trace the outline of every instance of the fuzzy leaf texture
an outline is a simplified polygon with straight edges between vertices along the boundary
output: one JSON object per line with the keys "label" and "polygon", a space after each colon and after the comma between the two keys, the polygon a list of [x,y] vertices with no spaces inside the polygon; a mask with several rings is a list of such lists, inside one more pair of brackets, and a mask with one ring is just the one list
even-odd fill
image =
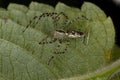
{"label": "fuzzy leaf texture", "polygon": [[[114,26],[110,17],[107,17],[103,11],[100,8],[93,4],[89,2],[84,2],[84,3],[80,9],[78,8],[70,7],[62,3],[58,3],[55,8],[49,5],[44,4],[35,2],[31,2],[28,9],[26,6],[18,4],[10,3],[7,9],[8,10],[2,9],[0,9],[0,63],[0,79],[3,80],[53,80],[65,78],[65,79],[70,77],[77,76],[89,73],[97,70],[106,66],[110,60],[111,56],[112,49],[114,45],[115,39],[115,35]],[[51,34],[55,29],[70,30],[75,30],[83,32],[86,36],[88,34],[90,35],[86,37],[84,37],[88,39],[88,43],[86,44],[84,43],[84,39],[82,38],[71,39],[71,38],[68,39],[70,43],[68,47],[65,40],[61,44],[57,40],[56,42],[49,44],[39,44],[39,42],[43,40],[48,41],[52,40]],[[43,18],[40,20],[38,20],[38,24],[34,24],[35,19],[34,21],[33,17],[35,16],[39,16],[43,13],[47,13],[45,12],[53,13],[51,12],[55,12],[59,13],[62,12],[68,16],[69,20],[73,20],[79,16],[85,15],[84,16],[88,19],[85,19],[81,17],[81,19],[77,20],[72,24],[67,26],[64,23],[66,20],[64,16],[62,15],[61,14],[60,19],[57,23],[55,27],[55,23],[52,19],[51,17],[47,17]],[[66,46],[67,46],[67,51],[63,54],[55,54],[53,53],[54,51],[59,52],[64,50]],[[31,19],[33,23],[24,32],[23,31],[30,22]],[[53,60],[51,60],[49,65],[47,64],[52,56],[54,56]],[[57,47],[59,43],[61,47]],[[98,78],[97,78],[96,80],[102,80]],[[46,36],[48,36],[47,40]],[[106,79],[106,77],[103,78]]]}

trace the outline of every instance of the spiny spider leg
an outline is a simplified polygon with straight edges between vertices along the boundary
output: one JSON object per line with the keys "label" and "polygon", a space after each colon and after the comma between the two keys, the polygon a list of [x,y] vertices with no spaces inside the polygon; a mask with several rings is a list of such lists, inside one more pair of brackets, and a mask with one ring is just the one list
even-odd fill
{"label": "spiny spider leg", "polygon": [[[54,51],[54,54],[64,54],[67,50],[68,46],[70,45],[70,41],[68,40],[65,41],[66,46],[64,50],[63,51],[59,51],[59,52]],[[58,49],[62,46],[60,46],[61,43],[62,45],[62,40],[59,40],[59,42],[60,44],[58,44],[56,48]]]}
{"label": "spiny spider leg", "polygon": [[57,21],[61,18],[58,16],[62,15],[67,19],[68,19],[68,15],[67,17],[63,12],[58,13],[60,14],[54,12],[50,13],[44,13],[39,16],[36,16],[32,18],[34,19],[30,20],[30,22],[23,31],[24,33],[25,31],[32,23],[33,20],[34,22],[36,18],[37,19],[38,17],[38,19],[35,23],[35,25],[38,24],[38,23],[42,17],[53,17],[51,18],[55,21]]}
{"label": "spiny spider leg", "polygon": [[68,25],[72,24],[76,21],[82,19],[88,20],[88,18],[86,18],[86,17],[82,15],[83,16],[79,16],[74,19],[70,21],[66,22],[66,25]]}
{"label": "spiny spider leg", "polygon": [[59,20],[61,15],[63,15],[67,20],[68,18],[69,17],[62,12],[61,12],[55,16],[54,19],[58,21]]}
{"label": "spiny spider leg", "polygon": [[50,44],[54,43],[57,39],[53,39],[50,41],[43,41],[47,38],[43,39],[40,43],[39,41],[39,44]]}
{"label": "spiny spider leg", "polygon": [[89,31],[85,37],[84,35],[84,44],[87,45],[89,40],[90,33]]}
{"label": "spiny spider leg", "polygon": [[[67,27],[68,26],[79,20],[84,19],[88,21],[89,19],[83,15],[82,15],[80,16],[79,16],[72,20],[66,22]],[[90,33],[87,33],[87,35],[85,34],[82,33],[84,32],[79,32],[83,34],[80,35],[84,35],[83,39],[84,37],[84,42],[83,42],[85,45],[88,44],[89,36]],[[86,42],[86,43],[85,44],[85,42]]]}
{"label": "spiny spider leg", "polygon": [[[64,54],[67,50],[67,49],[70,44],[69,40],[66,40],[66,45],[67,45],[64,50],[59,52],[55,51],[54,50],[54,54],[58,55],[56,54]],[[47,64],[49,65],[52,60],[53,60],[55,56],[56,55],[53,56],[51,56]],[[59,40],[59,43],[62,44],[62,40]],[[60,48],[60,45],[58,45],[57,48]]]}
{"label": "spiny spider leg", "polygon": [[47,65],[49,65],[52,60],[53,60],[54,56],[52,56],[51,58],[50,56],[49,62],[48,60]]}

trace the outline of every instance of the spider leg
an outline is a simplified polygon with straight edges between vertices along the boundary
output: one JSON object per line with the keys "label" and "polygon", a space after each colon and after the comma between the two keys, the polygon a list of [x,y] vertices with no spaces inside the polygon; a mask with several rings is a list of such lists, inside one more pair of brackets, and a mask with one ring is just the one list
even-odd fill
{"label": "spider leg", "polygon": [[83,20],[90,20],[88,18],[83,15],[81,16],[79,16],[75,18],[74,19],[67,22],[66,25],[69,25],[74,23],[76,21],[85,19]]}
{"label": "spider leg", "polygon": [[51,17],[54,21],[58,21],[60,19],[60,15],[62,15],[67,19],[69,18],[62,12],[59,13],[59,14],[55,12],[50,12],[52,13],[44,13],[39,16],[36,16],[32,18],[34,19],[30,20],[30,22],[23,31],[24,32],[25,32],[27,28],[31,25],[32,25],[32,21],[33,23],[36,19],[38,20],[34,23],[35,25],[39,23],[38,22],[42,19],[40,18],[47,17]]}
{"label": "spider leg", "polygon": [[39,42],[40,46],[42,44],[50,44],[54,43],[57,39],[55,39],[55,38],[49,41],[46,41],[47,38],[46,38]]}
{"label": "spider leg", "polygon": [[[58,40],[56,39],[55,38],[50,41],[47,41],[48,36],[45,38],[40,42],[39,43],[40,45],[51,44],[55,42],[56,41]],[[51,56],[48,61],[47,64],[48,66],[50,63],[54,58],[54,56]]]}
{"label": "spider leg", "polygon": [[57,22],[59,20],[61,15],[62,15],[66,18],[64,19],[68,19],[68,16],[62,12],[61,12],[54,17],[54,18]]}
{"label": "spider leg", "polygon": [[49,62],[48,60],[47,65],[49,65],[52,60],[53,60],[54,56],[52,56],[51,58],[50,56]]}
{"label": "spider leg", "polygon": [[[54,51],[54,54],[63,54],[67,51],[68,47],[70,44],[69,40],[66,40],[65,43],[66,46],[65,47],[63,50],[64,51],[60,51],[58,52]],[[61,45],[60,45],[61,44],[63,43],[62,40],[59,40],[59,41],[60,44],[59,43],[56,48],[59,49],[60,49]]]}
{"label": "spider leg", "polygon": [[[65,52],[66,52],[68,47],[70,43],[68,39],[66,42],[66,46],[64,50],[62,51],[57,51],[59,52],[56,51],[52,52],[56,55],[50,57],[49,62],[48,60],[47,64],[50,65],[50,63],[55,57],[56,56],[58,55],[56,54],[65,54]],[[59,49],[60,49],[61,46],[59,45],[62,44],[62,40],[58,40],[60,44],[58,44],[56,48]]]}
{"label": "spider leg", "polygon": [[84,36],[84,44],[87,45],[89,40],[90,34],[90,32],[88,32],[87,35]]}
{"label": "spider leg", "polygon": [[23,31],[24,33],[25,31],[32,23],[33,22],[37,19],[38,20],[34,23],[37,24],[42,17],[52,17],[52,19],[54,19],[53,16],[58,14],[53,12],[51,13],[44,13],[39,16],[36,16],[32,18],[34,19],[30,20],[30,22]]}

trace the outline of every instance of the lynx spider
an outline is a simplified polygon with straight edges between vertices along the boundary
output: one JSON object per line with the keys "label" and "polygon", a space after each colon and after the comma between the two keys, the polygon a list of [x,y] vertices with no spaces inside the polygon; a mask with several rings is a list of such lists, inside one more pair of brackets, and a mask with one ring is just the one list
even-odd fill
{"label": "lynx spider", "polygon": [[[75,31],[76,30],[71,31],[67,30],[69,31],[66,31],[62,29],[56,29],[52,32],[54,33],[50,35],[54,36],[52,37],[54,38],[50,41],[46,41],[45,39],[46,39],[50,36],[48,36],[44,39],[43,40],[39,42],[40,45],[49,44],[51,44],[57,41],[58,41],[61,45],[64,40],[66,42],[66,46],[64,50],[60,52],[53,51],[55,52],[52,53],[57,54],[64,54],[67,50],[68,47],[70,43],[69,39],[66,38],[84,38],[85,40],[86,36],[83,32]],[[67,26],[75,22],[75,21],[80,19],[82,17],[78,17],[70,21],[69,22],[68,16],[67,16],[62,12],[58,13],[52,12],[50,13],[43,13],[43,14],[39,16],[35,16],[26,27],[23,31],[24,32],[25,32],[27,28],[31,25],[32,21],[33,21],[38,18],[38,19],[35,23],[35,24],[39,24],[38,23],[41,19],[42,18],[47,17],[51,17],[55,23],[56,22],[60,19],[61,14],[62,15],[65,17],[66,21],[64,24],[66,26],[67,24]],[[49,65],[52,60],[53,60],[55,56],[51,56],[47,63]],[[84,18],[87,20],[88,20],[86,17],[82,16]],[[58,45],[57,48],[60,48],[60,45]],[[56,26],[58,25],[56,24],[55,24]],[[87,38],[88,40],[88,35]]]}

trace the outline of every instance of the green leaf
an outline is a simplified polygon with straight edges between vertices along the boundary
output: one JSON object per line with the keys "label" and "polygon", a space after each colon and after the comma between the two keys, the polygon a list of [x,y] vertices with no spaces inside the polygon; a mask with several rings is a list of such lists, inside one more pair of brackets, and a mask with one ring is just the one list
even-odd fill
{"label": "green leaf", "polygon": [[25,13],[29,10],[28,9],[26,6],[18,4],[12,3],[10,3],[7,8],[9,11],[12,10],[18,10],[24,13]]}
{"label": "green leaf", "polygon": [[1,9],[3,10],[0,10],[0,18],[5,18],[3,19],[9,18],[9,12],[5,10]]}
{"label": "green leaf", "polygon": [[33,2],[31,2],[29,6],[29,9],[35,11],[39,11],[43,13],[44,12],[49,12],[54,11],[54,8],[52,6],[41,3]]}
{"label": "green leaf", "polygon": [[[75,77],[68,78],[62,79],[59,80],[115,80],[111,78],[111,74],[120,69],[120,59],[118,60],[111,64],[101,69],[98,69],[97,71],[89,73],[88,74]],[[119,79],[118,78],[118,80],[119,80]]]}
{"label": "green leaf", "polygon": [[15,9],[9,11],[9,18],[16,22],[17,23],[21,25],[26,26],[28,23],[28,19],[25,13],[22,12],[18,10],[13,10]]}
{"label": "green leaf", "polygon": [[[47,80],[48,79],[52,77],[53,76],[55,75],[52,75],[48,68],[43,65],[34,58],[28,54],[25,53],[29,53],[26,50],[13,43],[6,41],[2,39],[0,41],[0,46],[1,56],[0,54],[1,60],[1,64],[0,66],[1,70],[0,70],[3,75],[9,79],[14,80],[24,79],[28,80],[30,79],[34,80],[38,80],[44,78],[45,76]],[[43,74],[45,75],[42,75]]]}
{"label": "green leaf", "polygon": [[119,69],[115,71],[109,78],[111,80],[120,80],[120,69]]}
{"label": "green leaf", "polygon": [[55,11],[61,13],[59,12],[64,12],[70,19],[74,19],[76,17],[80,16],[81,12],[80,9],[72,7],[70,7],[64,4],[59,2],[56,6],[55,9]]}
{"label": "green leaf", "polygon": [[95,20],[97,20],[104,21],[106,18],[106,14],[98,7],[94,4],[88,2],[84,2],[84,3],[81,8],[81,11],[88,17],[86,18],[91,18]]}
{"label": "green leaf", "polygon": [[[38,51],[39,50],[39,46],[35,40],[39,40],[39,38],[42,33],[40,35],[40,32],[38,33],[35,31],[30,31],[34,34],[35,32],[36,36],[33,36],[30,34],[23,33],[22,31],[24,27],[21,26],[15,23],[10,20],[7,20],[7,22],[4,22],[4,20],[1,20],[0,33],[3,33],[0,36],[1,37],[0,44],[0,57],[1,61],[0,66],[1,70],[0,71],[3,76],[9,79],[14,80],[24,79],[29,80],[29,79],[36,80],[43,79],[47,79],[55,77],[54,73],[53,73],[50,71],[48,66],[44,64],[37,58],[38,54],[34,54],[36,55],[36,57],[32,55],[33,52],[31,51]],[[38,50],[37,49],[38,47]]]}
{"label": "green leaf", "polygon": [[33,19],[35,16],[39,16],[43,13],[39,11],[37,11],[29,10],[26,15],[27,15],[28,19],[30,20],[28,21],[33,20]]}
{"label": "green leaf", "polygon": [[112,53],[112,61],[114,61],[120,58],[120,47],[117,45],[115,45],[113,50]]}
{"label": "green leaf", "polygon": [[6,11],[6,9],[2,8],[0,8],[0,11]]}
{"label": "green leaf", "polygon": [[[40,3],[40,4],[36,2],[32,2],[29,7],[28,11],[27,8],[21,7],[23,5],[12,4],[8,7],[9,19],[0,19],[0,61],[1,59],[0,66],[0,71],[1,77],[4,79],[17,80],[39,80],[58,79],[76,76],[90,73],[99,69],[105,67],[106,63],[110,61],[112,48],[114,44],[115,39],[115,35],[114,26],[110,17],[106,17],[105,13],[99,8],[93,4],[88,2],[85,2],[82,7],[81,10],[77,8],[70,7],[62,3],[58,3],[55,8],[51,7],[51,6]],[[52,36],[55,29],[61,29],[66,31],[75,30],[82,32],[86,36],[86,40],[88,40],[87,44],[84,43],[84,38],[82,38],[72,39],[68,37],[69,42],[70,40],[70,45],[67,46],[67,43],[64,39],[63,41],[58,48],[59,42],[57,41],[51,44],[39,44],[39,42],[44,41],[50,41],[54,38]],[[66,19],[63,14],[62,16],[61,14],[60,19],[56,24],[51,17],[46,17],[39,20],[39,16],[45,12],[45,13],[52,12],[50,13],[55,12],[59,13],[62,12],[66,15],[68,16],[69,20],[73,20],[80,16],[81,18],[70,25],[64,25]],[[58,52],[63,51],[67,47],[68,52],[67,50],[64,54],[56,54],[52,53],[55,51]],[[24,33],[23,31],[31,18],[31,24],[27,29]],[[38,25],[34,24],[35,19],[32,19],[34,16],[38,16]],[[51,61],[49,65],[47,64],[52,56],[56,57]],[[98,74],[94,76],[97,77],[97,80],[101,79]],[[82,19],[82,15],[89,19]],[[104,79],[108,78],[106,76],[104,77],[103,75],[103,79]],[[49,37],[46,39],[47,35]],[[17,6],[16,8],[14,7]]]}

